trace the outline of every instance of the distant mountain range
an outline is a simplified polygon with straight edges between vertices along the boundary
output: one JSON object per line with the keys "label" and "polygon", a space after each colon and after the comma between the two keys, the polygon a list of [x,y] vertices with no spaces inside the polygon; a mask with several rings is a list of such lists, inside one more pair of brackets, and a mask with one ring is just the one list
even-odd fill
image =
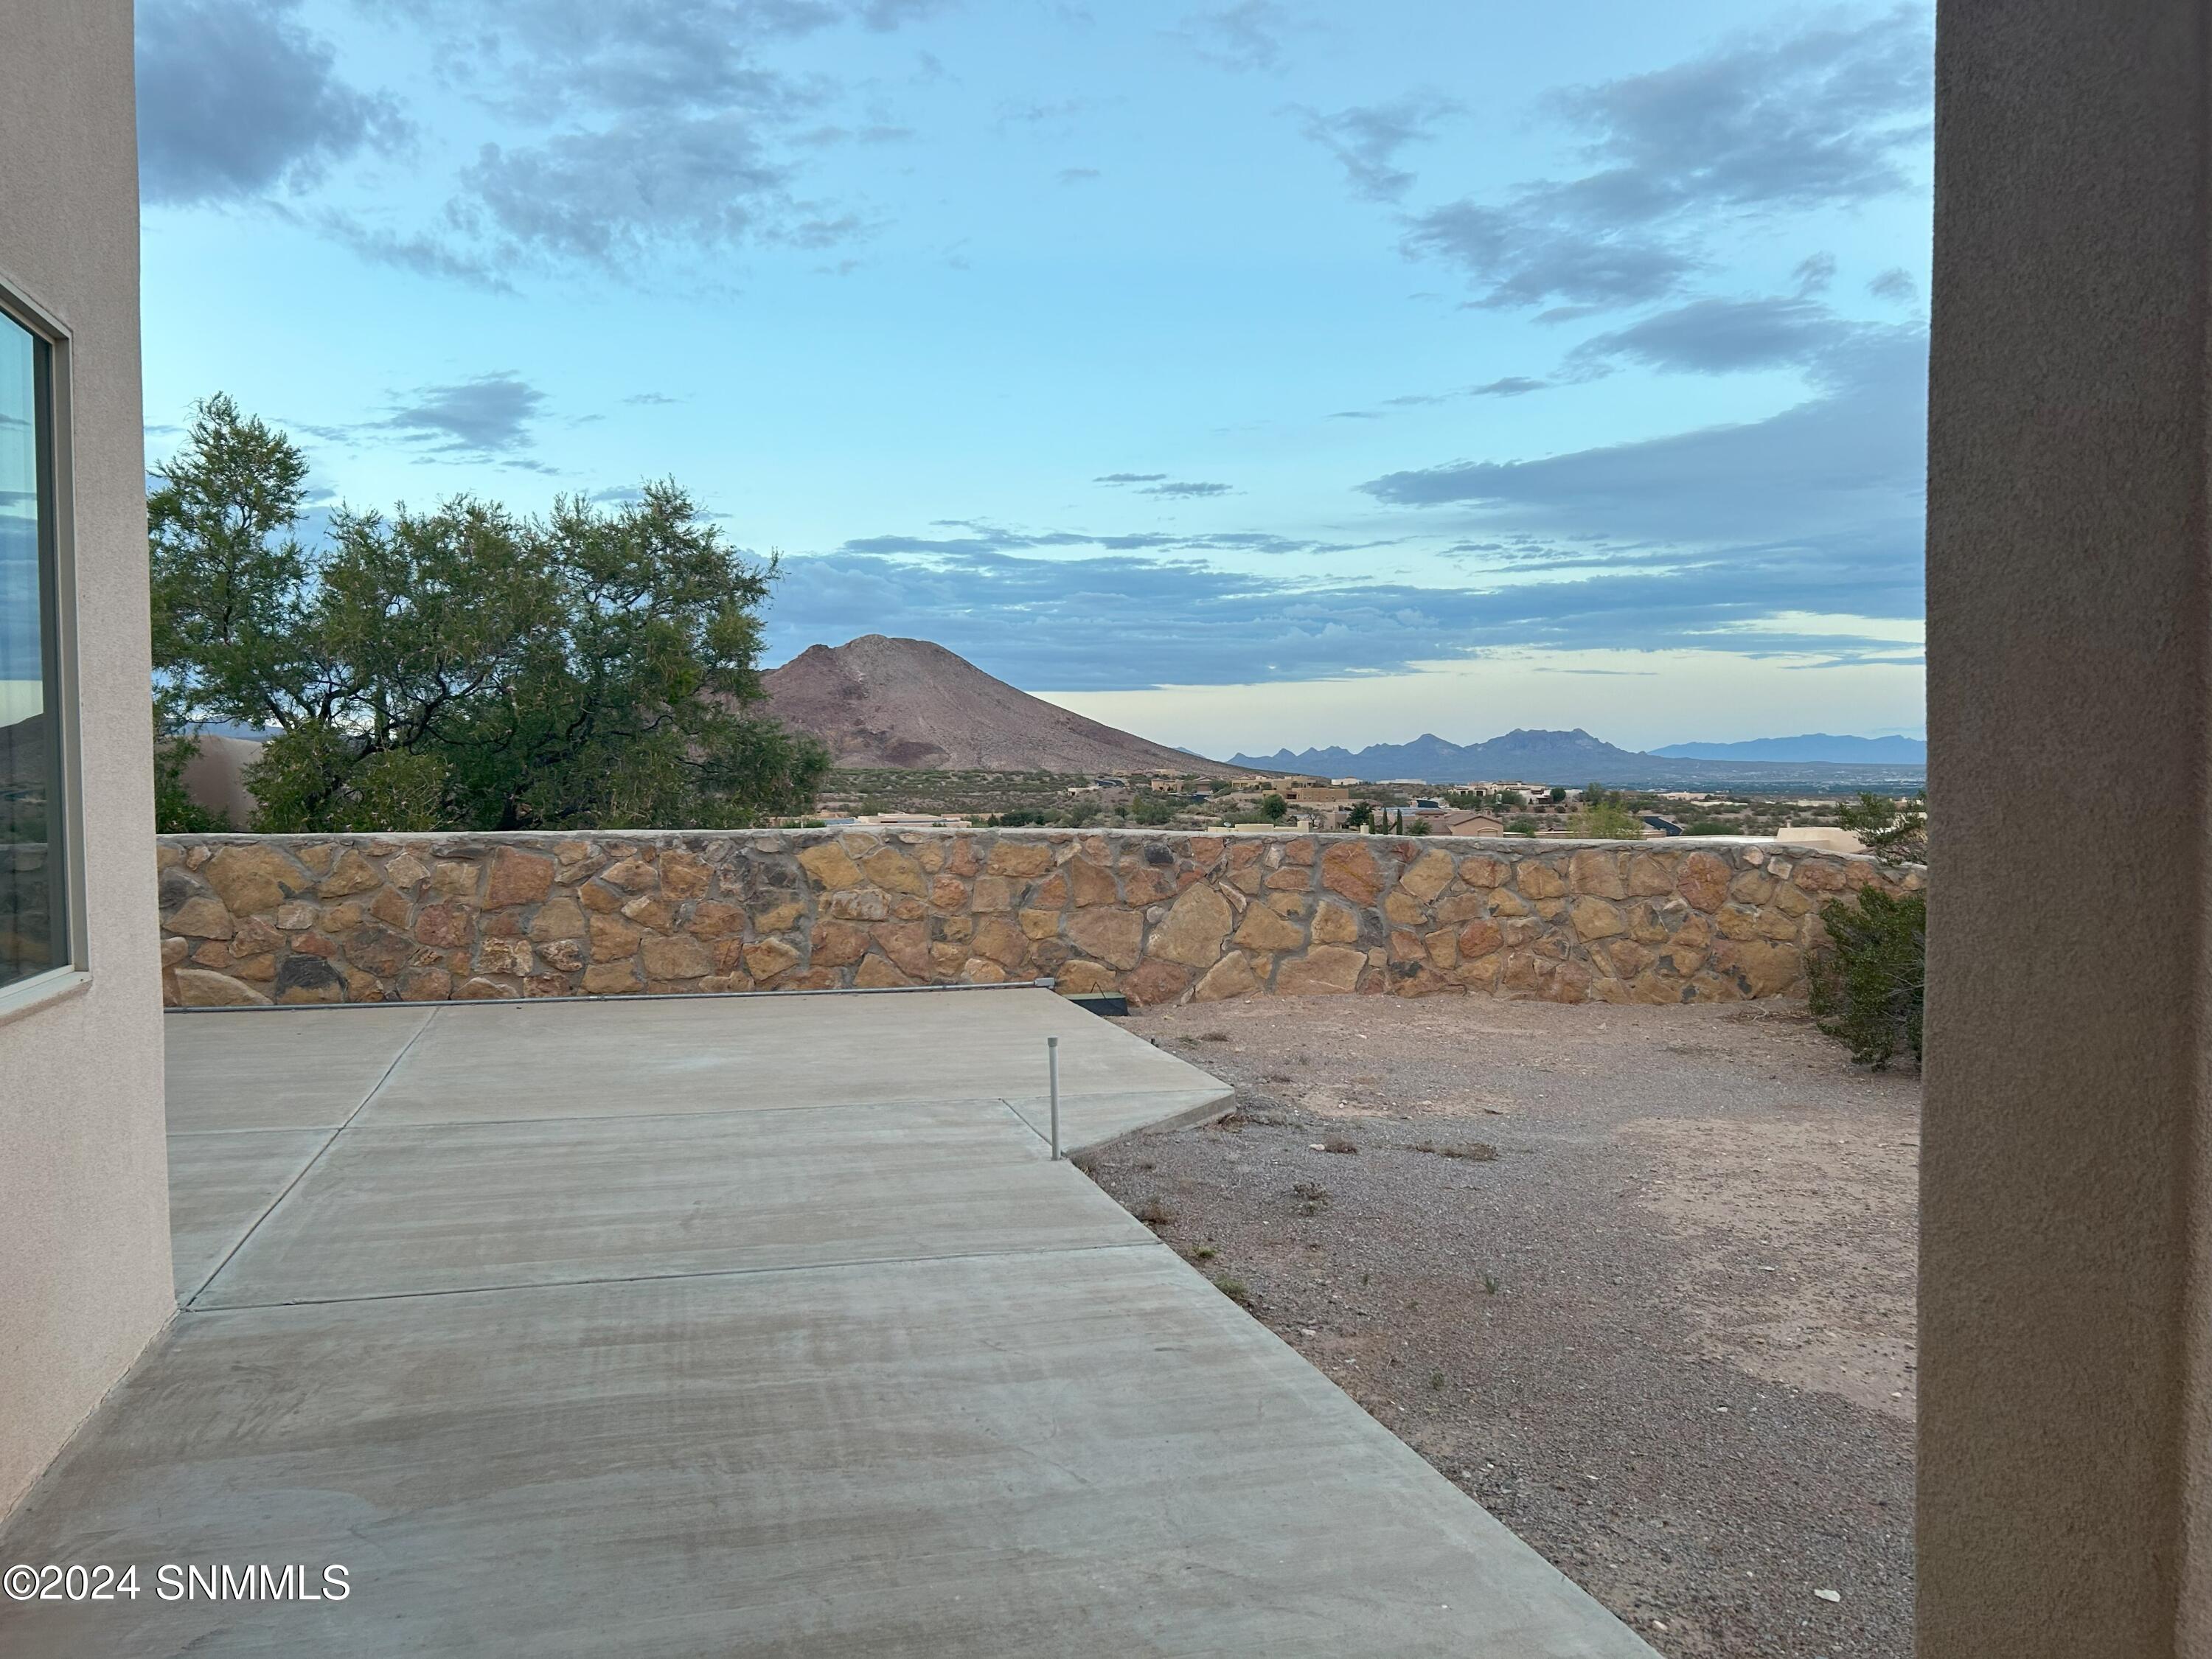
{"label": "distant mountain range", "polygon": [[[1237,754],[1232,763],[1258,770],[1365,780],[1415,780],[1437,783],[1496,780],[1574,785],[1588,782],[1635,787],[1693,787],[1734,785],[1771,788],[1796,785],[1830,787],[1917,781],[1924,767],[1924,744],[1918,757],[1857,764],[1811,757],[1798,759],[1691,756],[1668,751],[1649,753],[1625,750],[1578,728],[1565,732],[1519,729],[1484,743],[1460,746],[1428,732],[1405,744],[1374,744],[1356,751],[1340,747],[1282,750],[1267,757]],[[1825,738],[1826,743],[1888,741]]]}
{"label": "distant mountain range", "polygon": [[1658,757],[1713,760],[1765,761],[1790,763],[1817,762],[1852,764],[1925,766],[1928,744],[1923,739],[1898,736],[1875,738],[1812,733],[1796,736],[1719,743],[1684,743],[1668,745],[1648,751]]}
{"label": "distant mountain range", "polygon": [[834,648],[817,643],[763,677],[770,714],[790,727],[811,732],[828,744],[838,768],[1045,771],[1074,774],[1204,770],[1219,764],[1111,727],[1022,692],[933,642],[869,635]]}

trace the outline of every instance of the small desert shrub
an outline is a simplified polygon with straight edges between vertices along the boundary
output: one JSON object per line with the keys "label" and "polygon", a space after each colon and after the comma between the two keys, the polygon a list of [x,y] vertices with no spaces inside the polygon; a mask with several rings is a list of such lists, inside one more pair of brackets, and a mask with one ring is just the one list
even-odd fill
{"label": "small desert shrub", "polygon": [[1862,889],[1856,903],[1831,899],[1820,909],[1833,948],[1817,956],[1811,972],[1811,1007],[1822,1031],[1849,1044],[1853,1060],[1881,1070],[1901,1048],[1909,1049],[1916,1064],[1922,1059],[1925,961],[1926,902],[1920,895],[1896,899],[1872,886]]}

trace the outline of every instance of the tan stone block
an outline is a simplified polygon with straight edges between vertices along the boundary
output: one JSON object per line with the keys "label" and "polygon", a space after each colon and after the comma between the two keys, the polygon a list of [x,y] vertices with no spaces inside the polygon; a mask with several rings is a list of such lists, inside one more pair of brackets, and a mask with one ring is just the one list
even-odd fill
{"label": "tan stone block", "polygon": [[1054,937],[1060,933],[1060,919],[1058,909],[1024,908],[1018,913],[1017,921],[1023,933],[1032,940],[1042,940]]}
{"label": "tan stone block", "polygon": [[1048,844],[1024,841],[1010,841],[1002,838],[993,843],[986,866],[991,873],[1005,877],[1033,878],[1045,874],[1054,866],[1054,849]]}
{"label": "tan stone block", "polygon": [[1862,880],[1853,881],[1843,863],[1822,860],[1808,860],[1793,870],[1792,879],[1797,886],[1810,892],[1839,892],[1863,884],[1865,880],[1875,877],[1877,873],[1871,866],[1863,866],[1860,872]]}
{"label": "tan stone block", "polygon": [[628,921],[614,916],[595,915],[590,920],[589,931],[592,959],[600,963],[626,959],[635,955],[643,937],[643,931]]}
{"label": "tan stone block", "polygon": [[163,968],[173,968],[185,960],[191,951],[190,940],[183,938],[164,938],[161,944],[161,959]]}
{"label": "tan stone block", "polygon": [[1650,967],[1656,958],[1649,947],[1631,939],[1615,938],[1602,945],[1597,954],[1617,975],[1625,979],[1632,980]]}
{"label": "tan stone block", "polygon": [[295,939],[293,945],[295,953],[317,956],[327,958],[336,955],[337,947],[332,939],[318,932],[301,934]]}
{"label": "tan stone block", "polygon": [[1677,890],[1692,908],[1709,914],[1718,910],[1725,901],[1733,871],[1729,862],[1719,855],[1706,850],[1692,853],[1685,860],[1677,880]]}
{"label": "tan stone block", "polygon": [[1278,994],[1348,994],[1357,990],[1361,972],[1368,964],[1365,952],[1340,945],[1317,944],[1301,956],[1284,958],[1279,964],[1273,987]]}
{"label": "tan stone block", "polygon": [[1758,910],[1753,918],[1753,927],[1758,934],[1771,939],[1796,942],[1802,930],[1799,919],[1786,915],[1778,908],[1770,906]]}
{"label": "tan stone block", "polygon": [[1534,858],[1523,860],[1517,864],[1515,872],[1515,884],[1522,895],[1532,901],[1562,897],[1567,890],[1566,882],[1554,865]]}
{"label": "tan stone block", "polygon": [[397,890],[387,887],[378,892],[369,907],[370,915],[388,927],[403,929],[408,927],[411,919],[411,906],[404,895]]}
{"label": "tan stone block", "polygon": [[[940,939],[962,944],[973,938],[975,919],[966,915],[939,918],[933,922],[933,936]],[[964,949],[962,953],[963,959],[968,953]]]}
{"label": "tan stone block", "polygon": [[658,862],[661,892],[678,900],[702,897],[708,890],[713,870],[705,860],[690,853],[673,848],[663,852]]}
{"label": "tan stone block", "polygon": [[1455,946],[1459,957],[1463,959],[1480,957],[1498,951],[1504,943],[1504,936],[1498,923],[1486,918],[1479,918],[1463,926],[1456,935]]}
{"label": "tan stone block", "polygon": [[441,968],[413,968],[404,972],[398,981],[398,994],[401,1000],[410,1001],[436,1001],[448,1000],[453,991],[452,974]]}
{"label": "tan stone block", "polygon": [[1801,919],[1813,910],[1813,902],[1799,889],[1788,882],[1776,884],[1769,902],[1784,915]]}
{"label": "tan stone block", "polygon": [[756,988],[750,975],[738,972],[712,975],[698,983],[701,993],[725,994],[750,992]]}
{"label": "tan stone block", "polygon": [[787,932],[797,926],[804,914],[804,905],[795,902],[789,902],[763,910],[755,921],[757,932],[764,934]]}
{"label": "tan stone block", "polygon": [[284,935],[267,921],[254,916],[240,924],[228,944],[230,956],[240,959],[286,950],[289,944]]}
{"label": "tan stone block", "polygon": [[1194,1002],[1211,1002],[1256,994],[1263,989],[1249,957],[1241,951],[1231,951],[1200,978],[1193,992]]}
{"label": "tan stone block", "polygon": [[876,925],[872,930],[878,948],[902,973],[915,978],[927,978],[932,967],[927,925],[916,922],[889,922]]}
{"label": "tan stone block", "polygon": [[653,979],[665,981],[682,981],[700,978],[712,971],[715,964],[712,952],[705,944],[687,935],[645,939],[641,948],[641,957],[646,974]]}
{"label": "tan stone block", "polygon": [[1628,891],[1632,896],[1661,896],[1674,891],[1677,859],[1673,854],[1640,853],[1628,858],[1626,872]]}
{"label": "tan stone block", "polygon": [[585,961],[585,945],[581,939],[571,938],[548,940],[536,946],[536,953],[541,966],[565,974],[577,971]]}
{"label": "tan stone block", "polygon": [[1322,855],[1320,865],[1322,885],[1363,907],[1374,904],[1383,890],[1385,878],[1381,866],[1364,841],[1333,842]]}
{"label": "tan stone block", "polygon": [[1620,854],[1600,849],[1583,849],[1573,854],[1569,860],[1569,884],[1572,893],[1616,901],[1628,896],[1629,890]]}
{"label": "tan stone block", "polygon": [[928,896],[931,906],[939,910],[950,912],[963,909],[967,906],[969,896],[966,881],[948,873],[937,875],[932,883]]}
{"label": "tan stone block", "polygon": [[467,946],[473,939],[474,919],[472,913],[460,905],[448,902],[424,906],[414,920],[413,936],[423,944],[447,948]]}
{"label": "tan stone block", "polygon": [[1303,921],[1313,908],[1313,901],[1308,894],[1278,892],[1267,896],[1265,902],[1267,907],[1279,915],[1293,921]]}
{"label": "tan stone block", "polygon": [[1451,975],[1455,981],[1473,990],[1490,992],[1495,989],[1502,959],[1498,954],[1492,953],[1470,960],[1464,957]]}
{"label": "tan stone block", "polygon": [[878,889],[865,887],[826,894],[819,902],[818,912],[823,917],[848,921],[875,921],[889,919],[892,912],[888,896]]}
{"label": "tan stone block", "polygon": [[1013,890],[1012,882],[1004,876],[992,874],[975,877],[973,888],[972,907],[979,914],[1003,913],[1011,910],[1013,905]]}
{"label": "tan stone block", "polygon": [[386,861],[385,868],[385,878],[387,884],[404,890],[410,889],[426,879],[429,873],[428,867],[412,853],[403,851]]}
{"label": "tan stone block", "polygon": [[1504,945],[1510,950],[1525,949],[1543,937],[1546,930],[1542,922],[1535,918],[1524,916],[1498,919],[1497,923]]}
{"label": "tan stone block", "polygon": [[655,866],[644,857],[630,856],[619,860],[601,872],[599,879],[629,894],[658,890],[659,878]]}
{"label": "tan stone block", "polygon": [[667,932],[673,928],[678,914],[676,903],[657,894],[641,894],[623,903],[620,914],[641,927],[656,932]]}
{"label": "tan stone block", "polygon": [[1586,896],[1575,899],[1570,908],[1570,919],[1577,935],[1584,940],[1593,940],[1616,936],[1628,932],[1628,924],[1619,908],[1601,898]]}
{"label": "tan stone block", "polygon": [[1147,946],[1148,956],[1201,969],[1211,967],[1221,956],[1223,941],[1235,921],[1227,899],[1209,884],[1189,886],[1176,901],[1166,917],[1153,928]]}
{"label": "tan stone block", "polygon": [[231,975],[193,967],[180,967],[173,970],[180,1005],[190,1007],[241,1006],[268,1006],[270,999]]}
{"label": "tan stone block", "polygon": [[1311,927],[1311,939],[1315,945],[1348,945],[1357,942],[1360,934],[1360,923],[1356,912],[1342,904],[1325,900],[1317,904]]}
{"label": "tan stone block", "polygon": [[477,963],[478,971],[484,974],[524,976],[536,971],[537,965],[535,953],[528,941],[520,939],[494,939],[484,940],[478,948]]}
{"label": "tan stone block", "polygon": [[1424,937],[1424,946],[1430,961],[1440,969],[1449,969],[1456,966],[1458,958],[1455,928],[1445,927],[1430,933]]}
{"label": "tan stone block", "polygon": [[218,899],[208,895],[198,895],[187,900],[173,913],[164,924],[167,932],[189,938],[227,940],[234,935],[237,925]]}
{"label": "tan stone block", "polygon": [[1139,959],[1144,925],[1140,915],[1131,910],[1096,908],[1074,912],[1066,924],[1066,936],[1083,954],[1123,969],[1135,968]]}
{"label": "tan stone block", "polygon": [[1458,879],[1468,887],[1486,890],[1504,885],[1510,876],[1511,867],[1506,860],[1491,854],[1477,854],[1461,859],[1458,867]]}
{"label": "tan stone block", "polygon": [[555,872],[554,862],[550,857],[521,852],[511,848],[500,848],[489,864],[483,904],[488,910],[538,902],[550,893]]}
{"label": "tan stone block", "polygon": [[1235,944],[1246,949],[1270,952],[1299,950],[1306,942],[1302,929],[1264,905],[1249,905],[1232,937]]}
{"label": "tan stone block", "polygon": [[1022,966],[1029,953],[1029,939],[1001,917],[991,916],[978,921],[971,947],[974,955],[992,960],[1010,971]]}
{"label": "tan stone block", "polygon": [[953,874],[963,877],[974,877],[981,868],[976,841],[972,836],[960,836],[954,838],[945,867]]}
{"label": "tan stone block", "polygon": [[1057,910],[1066,906],[1070,896],[1070,884],[1065,872],[1056,870],[1033,886],[1028,898],[1028,903],[1031,908]]}
{"label": "tan stone block", "polygon": [[1757,905],[1765,903],[1778,885],[1773,878],[1762,870],[1748,869],[1738,873],[1730,883],[1729,890],[1731,897],[1742,903]]}
{"label": "tan stone block", "polygon": [[1139,863],[1129,864],[1126,860],[1121,873],[1121,889],[1124,901],[1132,906],[1141,908],[1170,896],[1179,890],[1178,884],[1166,869]]}
{"label": "tan stone block", "polygon": [[185,860],[183,849],[165,838],[156,842],[155,856],[157,873],[181,865]]}
{"label": "tan stone block", "polygon": [[860,861],[860,867],[868,881],[887,892],[921,896],[929,891],[929,880],[915,860],[896,848],[886,846],[878,848]]}
{"label": "tan stone block", "polygon": [[1488,901],[1490,915],[1501,918],[1526,916],[1532,913],[1528,902],[1509,889],[1501,887],[1491,892]]}
{"label": "tan stone block", "polygon": [[276,958],[273,953],[264,953],[237,960],[231,964],[230,971],[234,976],[252,983],[266,985],[276,977]]}
{"label": "tan stone block", "polygon": [[1114,971],[1104,964],[1078,959],[1065,963],[1056,976],[1054,988],[1063,994],[1071,995],[1111,994],[1115,988],[1116,981]]}
{"label": "tan stone block", "polygon": [[434,861],[430,878],[432,888],[440,893],[455,896],[473,896],[477,888],[479,866],[472,861],[444,860]]}
{"label": "tan stone block", "polygon": [[1451,883],[1455,873],[1455,862],[1452,854],[1443,848],[1433,848],[1421,854],[1403,872],[1398,884],[1399,891],[1409,893],[1422,904],[1432,901]]}
{"label": "tan stone block", "polygon": [[563,896],[549,900],[539,907],[532,921],[528,936],[534,941],[543,942],[557,939],[574,939],[585,937],[587,930],[587,918],[580,905],[572,897]]}
{"label": "tan stone block", "polygon": [[313,884],[308,872],[289,856],[268,843],[228,844],[217,850],[204,867],[204,878],[233,914],[242,916],[257,911],[273,911],[280,903],[308,890]]}
{"label": "tan stone block", "polygon": [[1388,961],[1401,963],[1425,959],[1426,953],[1425,943],[1420,936],[1410,930],[1393,929],[1389,934],[1387,952]]}
{"label": "tan stone block", "polygon": [[314,926],[318,914],[313,903],[304,900],[296,900],[287,902],[276,908],[274,919],[276,927],[289,932],[302,931]]}
{"label": "tan stone block", "polygon": [[963,944],[948,941],[933,944],[930,948],[931,976],[940,979],[956,978],[960,973],[969,954]]}
{"label": "tan stone block", "polygon": [[316,886],[315,891],[325,898],[346,898],[353,894],[365,894],[384,885],[385,880],[368,860],[350,848],[338,854],[338,861]]}
{"label": "tan stone block", "polygon": [[1723,939],[1741,941],[1758,937],[1755,913],[1732,903],[1723,907],[1713,917],[1712,927]]}
{"label": "tan stone block", "polygon": [[860,867],[841,845],[833,842],[823,842],[801,849],[797,855],[798,862],[815,884],[825,891],[842,891],[861,884],[863,878]]}
{"label": "tan stone block", "polygon": [[231,960],[226,942],[208,939],[191,952],[191,960],[202,965],[227,971]]}
{"label": "tan stone block", "polygon": [[1121,977],[1121,988],[1132,1002],[1139,1006],[1163,1006],[1176,1002],[1191,986],[1194,976],[1189,969],[1182,964],[1148,957]]}
{"label": "tan stone block", "polygon": [[1802,963],[1795,946],[1759,939],[1740,941],[1726,938],[1716,944],[1711,956],[1711,966],[1720,977],[1733,979],[1746,995],[1753,998],[1774,996],[1790,990],[1801,975]]}
{"label": "tan stone block", "polygon": [[615,995],[634,994],[643,990],[643,984],[635,965],[629,960],[595,963],[583,972],[581,989],[588,995]]}
{"label": "tan stone block", "polygon": [[1432,917],[1436,923],[1456,927],[1486,915],[1488,908],[1486,899],[1481,892],[1463,890],[1453,892],[1436,902],[1431,908]]}
{"label": "tan stone block", "polygon": [[800,952],[781,939],[768,939],[745,948],[744,957],[746,969],[756,981],[765,982],[796,967],[800,960]]}
{"label": "tan stone block", "polygon": [[848,922],[831,921],[818,924],[812,931],[810,962],[814,966],[840,967],[856,963],[866,952],[871,939],[866,928]]}
{"label": "tan stone block", "polygon": [[378,1002],[386,1000],[387,993],[384,983],[373,975],[361,969],[349,966],[339,969],[343,983],[346,1000],[350,1003]]}
{"label": "tan stone block", "polygon": [[1394,890],[1384,896],[1382,908],[1386,919],[1395,925],[1402,927],[1414,927],[1429,924],[1433,919],[1427,907],[1401,890]]}
{"label": "tan stone block", "polygon": [[204,844],[190,847],[185,854],[185,862],[186,869],[196,872],[201,869],[213,854],[213,848]]}
{"label": "tan stone block", "polygon": [[1087,858],[1072,858],[1061,869],[1068,882],[1073,903],[1079,908],[1115,904],[1120,902],[1120,890],[1111,872]]}
{"label": "tan stone block", "polygon": [[859,988],[877,988],[906,986],[914,982],[908,976],[884,956],[872,952],[863,958],[854,975],[853,984]]}

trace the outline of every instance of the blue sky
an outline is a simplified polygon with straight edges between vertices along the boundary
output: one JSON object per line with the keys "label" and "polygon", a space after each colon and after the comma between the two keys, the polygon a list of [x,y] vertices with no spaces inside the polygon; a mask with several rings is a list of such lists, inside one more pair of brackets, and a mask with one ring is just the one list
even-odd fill
{"label": "blue sky", "polygon": [[748,549],[785,556],[769,627],[774,658],[870,631],[932,637],[1014,683],[1156,737],[1217,752],[1582,725],[1621,744],[1922,726],[1920,504],[1929,204],[1929,5],[1327,3],[1281,0],[139,0],[149,453],[165,454],[194,398],[220,389],[294,431],[329,498],[366,507],[474,492],[522,508],[673,475]]}

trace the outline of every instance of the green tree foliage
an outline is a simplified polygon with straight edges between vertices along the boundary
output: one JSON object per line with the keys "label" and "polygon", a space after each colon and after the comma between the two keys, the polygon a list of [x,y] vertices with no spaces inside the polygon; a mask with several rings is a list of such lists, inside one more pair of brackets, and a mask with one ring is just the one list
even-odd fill
{"label": "green tree foliage", "polygon": [[1909,1049],[1917,1065],[1922,1059],[1925,961],[1926,905],[1924,896],[1893,898],[1875,886],[1861,889],[1856,904],[1832,899],[1820,910],[1833,949],[1818,954],[1812,964],[1810,1006],[1821,1030],[1848,1043],[1854,1060],[1882,1070],[1900,1048]]}
{"label": "green tree foliage", "polygon": [[1839,827],[1856,833],[1867,848],[1888,864],[1925,863],[1928,851],[1925,793],[1903,802],[1871,793],[1861,793],[1856,804],[1845,804],[1838,814]]}
{"label": "green tree foliage", "polygon": [[1572,820],[1573,834],[1589,839],[1641,839],[1643,825],[1617,799],[1601,799],[1593,804],[1586,794],[1584,805]]}
{"label": "green tree foliage", "polygon": [[1287,801],[1281,794],[1271,792],[1263,796],[1260,803],[1261,811],[1269,822],[1279,824],[1288,814],[1289,807]]}
{"label": "green tree foliage", "polygon": [[639,500],[611,510],[565,497],[541,520],[461,496],[432,511],[336,514],[327,542],[310,550],[298,541],[306,467],[288,438],[219,396],[207,400],[149,501],[153,567],[157,728],[172,758],[199,722],[228,720],[276,730],[246,781],[260,805],[252,827],[265,831],[544,828],[734,827],[805,808],[829,764],[820,744],[747,710],[759,701],[760,617],[775,570],[738,557],[672,482],[647,485]]}
{"label": "green tree foliage", "polygon": [[1417,817],[1409,823],[1403,820],[1402,816],[1401,821],[1404,834],[1418,836],[1434,834],[1433,825],[1428,819]]}
{"label": "green tree foliage", "polygon": [[1698,820],[1686,826],[1684,832],[1686,836],[1695,836],[1734,835],[1739,833],[1737,827],[1730,823],[1717,819],[1706,818]]}
{"label": "green tree foliage", "polygon": [[1375,828],[1375,806],[1371,801],[1361,800],[1352,805],[1347,814],[1346,827],[1372,833]]}
{"label": "green tree foliage", "polygon": [[1524,815],[1512,818],[1504,825],[1504,834],[1533,837],[1536,835],[1540,826],[1537,819],[1533,817]]}

